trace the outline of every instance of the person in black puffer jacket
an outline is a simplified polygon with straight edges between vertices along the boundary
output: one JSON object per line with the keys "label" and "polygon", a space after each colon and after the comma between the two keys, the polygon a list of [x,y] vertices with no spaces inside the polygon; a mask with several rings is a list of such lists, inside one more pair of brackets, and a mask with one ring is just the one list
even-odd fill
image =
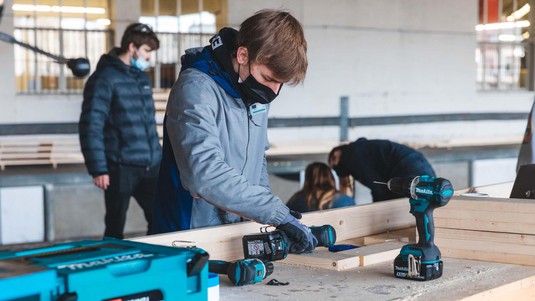
{"label": "person in black puffer jacket", "polygon": [[89,78],[84,88],[82,108],[79,124],[79,138],[87,169],[96,186],[104,190],[106,211],[104,236],[122,238],[125,224],[127,211],[130,197],[133,196],[142,208],[149,227],[151,227],[156,186],[161,158],[161,148],[156,128],[155,109],[150,81],[144,71],[149,65],[150,53],[159,48],[159,39],[149,26],[139,23],[135,23],[128,26],[122,38],[121,47],[112,49],[108,54],[102,55],[93,74]]}

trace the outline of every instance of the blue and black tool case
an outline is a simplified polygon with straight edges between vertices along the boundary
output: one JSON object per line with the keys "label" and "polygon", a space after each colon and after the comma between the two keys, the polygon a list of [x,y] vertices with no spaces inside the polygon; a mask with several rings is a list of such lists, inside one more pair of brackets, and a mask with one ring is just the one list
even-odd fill
{"label": "blue and black tool case", "polygon": [[49,247],[22,251],[0,252],[0,300],[13,301],[46,301],[50,300],[69,301],[116,301],[207,300],[208,276],[208,253],[198,248],[176,248],[121,240],[107,239],[99,241],[86,240],[56,245]]}

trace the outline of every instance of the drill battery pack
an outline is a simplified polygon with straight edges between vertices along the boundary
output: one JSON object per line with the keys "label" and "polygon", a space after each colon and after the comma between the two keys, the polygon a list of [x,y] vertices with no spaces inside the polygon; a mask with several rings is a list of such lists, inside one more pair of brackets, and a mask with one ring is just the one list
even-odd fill
{"label": "drill battery pack", "polygon": [[432,263],[425,263],[417,261],[413,263],[409,260],[407,261],[403,259],[402,255],[398,255],[394,261],[394,273],[395,277],[405,279],[415,280],[420,281],[426,281],[436,279],[441,277],[443,273],[443,264],[442,259]]}
{"label": "drill battery pack", "polygon": [[195,300],[208,300],[208,253],[201,249],[195,248],[191,249],[170,247],[113,239],[106,239],[98,241],[87,240],[55,245],[50,247],[21,251],[0,252],[0,300],[13,301],[97,301],[124,301]]}

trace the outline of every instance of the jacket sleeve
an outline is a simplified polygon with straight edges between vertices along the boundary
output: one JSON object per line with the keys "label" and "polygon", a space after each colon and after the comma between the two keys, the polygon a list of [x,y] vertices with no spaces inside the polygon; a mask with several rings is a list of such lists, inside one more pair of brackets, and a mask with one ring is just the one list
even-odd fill
{"label": "jacket sleeve", "polygon": [[79,137],[82,151],[89,174],[96,176],[108,173],[105,150],[104,137],[104,129],[105,123],[110,111],[110,106],[113,95],[112,88],[107,80],[97,76],[92,76],[87,82],[84,89],[82,108],[79,124]]}
{"label": "jacket sleeve", "polygon": [[261,175],[259,185],[260,185],[271,191],[271,188],[269,180],[269,175],[267,171],[267,162],[266,157],[264,154],[263,161]]}
{"label": "jacket sleeve", "polygon": [[183,185],[193,197],[200,197],[217,207],[255,221],[266,224],[277,225],[289,214],[289,210],[278,197],[274,196],[267,188],[261,185],[252,185],[240,172],[226,163],[225,157],[218,132],[216,113],[219,107],[218,100],[214,90],[215,83],[208,84],[211,80],[197,77],[178,81],[172,91],[170,97],[167,110],[167,122],[166,127],[180,173],[180,177]]}

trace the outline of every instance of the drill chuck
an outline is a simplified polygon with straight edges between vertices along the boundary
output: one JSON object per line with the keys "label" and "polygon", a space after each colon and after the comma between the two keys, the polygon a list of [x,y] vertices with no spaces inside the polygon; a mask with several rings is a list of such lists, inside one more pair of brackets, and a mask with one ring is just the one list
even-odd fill
{"label": "drill chuck", "polygon": [[453,188],[451,183],[449,180],[442,178],[435,178],[425,175],[421,176],[409,177],[396,177],[389,180],[386,184],[390,191],[397,194],[410,198],[410,199],[423,201],[428,203],[434,207],[441,207],[446,205],[450,199],[453,193]]}
{"label": "drill chuck", "polygon": [[334,228],[330,225],[325,225],[321,226],[314,226],[310,227],[312,233],[316,238],[318,241],[318,246],[322,246],[327,248],[335,244],[336,240],[336,232]]}

